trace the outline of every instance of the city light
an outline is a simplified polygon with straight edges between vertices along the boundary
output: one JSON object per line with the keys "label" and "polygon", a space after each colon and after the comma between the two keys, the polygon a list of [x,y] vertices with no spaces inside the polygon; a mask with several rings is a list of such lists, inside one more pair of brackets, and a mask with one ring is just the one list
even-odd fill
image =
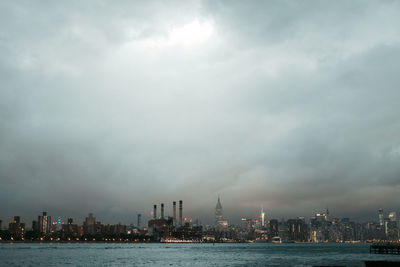
{"label": "city light", "polygon": [[[26,227],[24,222],[20,221],[20,216],[15,216],[9,226],[8,230],[0,231],[0,241],[22,241],[27,242],[31,241],[52,242],[66,241],[73,242],[154,242],[177,243],[212,242],[259,242],[282,243],[288,242],[301,243],[305,242],[320,243],[334,242],[341,243],[378,242],[376,241],[395,242],[400,241],[399,232],[399,226],[396,212],[392,211],[387,213],[379,209],[376,217],[377,221],[370,221],[362,223],[352,221],[348,218],[339,218],[332,215],[328,210],[316,213],[307,220],[305,217],[298,217],[285,220],[279,220],[271,218],[267,220],[266,213],[262,207],[258,216],[250,218],[240,217],[240,225],[231,224],[225,216],[222,202],[219,197],[215,209],[215,221],[213,225],[203,225],[197,221],[183,216],[183,200],[179,201],[179,213],[173,212],[176,208],[176,200],[171,204],[174,217],[166,216],[164,209],[166,205],[162,202],[159,217],[154,211],[153,218],[148,220],[147,227],[139,227],[132,224],[128,226],[120,223],[114,224],[101,224],[91,212],[86,218],[82,225],[75,224],[72,218],[68,218],[68,223],[59,225],[60,217],[55,222],[51,222],[51,217],[45,212],[38,216],[38,220],[32,221],[32,228]],[[157,205],[153,205],[155,211]]]}

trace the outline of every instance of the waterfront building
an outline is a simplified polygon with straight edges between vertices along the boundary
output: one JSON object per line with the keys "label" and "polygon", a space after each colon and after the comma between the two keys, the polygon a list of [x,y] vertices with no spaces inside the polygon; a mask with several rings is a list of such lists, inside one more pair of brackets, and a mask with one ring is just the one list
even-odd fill
{"label": "waterfront building", "polygon": [[274,219],[271,219],[269,222],[269,239],[271,239],[271,241],[274,237],[278,237],[279,235],[279,224],[278,220]]}
{"label": "waterfront building", "polygon": [[329,241],[330,237],[329,232],[329,228],[332,223],[327,220],[330,220],[329,210],[327,209],[326,213],[317,213],[312,217],[310,219],[310,231],[312,232],[311,239],[318,240],[315,242],[318,242]]}
{"label": "waterfront building", "polygon": [[14,220],[10,223],[9,224],[9,231],[11,235],[13,238],[20,239],[24,238],[25,228],[25,223],[21,223],[20,218],[20,216],[14,216]]}
{"label": "waterfront building", "polygon": [[56,221],[54,222],[53,223],[53,227],[52,231],[58,232],[59,231],[62,229],[63,222],[61,217],[58,217]]}
{"label": "waterfront building", "polygon": [[78,236],[78,225],[73,223],[73,219],[72,218],[68,218],[67,220],[67,224],[62,224],[62,228],[61,230],[64,236],[69,237],[74,237]]}
{"label": "waterfront building", "polygon": [[[198,241],[202,240],[203,235],[203,231],[202,226],[196,226],[192,225],[188,222],[187,222],[182,226],[180,227],[175,229],[172,234],[173,236],[174,237],[181,240],[194,240]],[[172,219],[171,222],[172,224]]]}
{"label": "waterfront building", "polygon": [[38,216],[38,222],[37,227],[38,227],[37,231],[43,234],[49,234],[51,229],[51,216],[49,216],[48,217],[47,212],[43,212],[42,215]]}
{"label": "waterfront building", "polygon": [[[170,217],[165,218],[164,213],[164,205],[165,204],[161,203],[161,218],[157,218],[157,205],[153,205],[153,219],[149,220],[148,223],[148,233],[153,236],[155,240],[158,240],[162,238],[167,238],[171,236],[172,234],[173,229],[178,226],[175,226],[176,218],[175,219]],[[182,219],[183,209],[183,202],[181,199],[179,202],[179,227],[181,227],[182,222],[183,218]],[[176,203],[174,200],[173,205],[174,209],[176,212]],[[174,214],[175,218],[176,217],[176,213],[175,211]]]}
{"label": "waterfront building", "polygon": [[87,216],[83,224],[83,230],[84,234],[89,235],[93,235],[97,232],[96,229],[96,218],[92,216],[94,215],[91,213],[89,213],[88,218]]}
{"label": "waterfront building", "polygon": [[290,219],[287,221],[288,237],[288,241],[304,242],[308,241],[308,231],[307,226],[303,218],[298,218],[296,219]]}
{"label": "waterfront building", "polygon": [[287,242],[288,240],[288,229],[287,224],[283,219],[281,220],[283,221],[279,222],[278,229],[278,236],[280,237],[280,241],[283,242]]}

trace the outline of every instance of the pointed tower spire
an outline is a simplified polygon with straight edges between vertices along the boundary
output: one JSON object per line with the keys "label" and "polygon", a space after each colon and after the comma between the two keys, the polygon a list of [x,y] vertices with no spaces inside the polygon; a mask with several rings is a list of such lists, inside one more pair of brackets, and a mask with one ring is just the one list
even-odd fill
{"label": "pointed tower spire", "polygon": [[216,206],[215,214],[216,218],[216,222],[218,225],[218,222],[223,220],[223,211],[222,206],[219,195],[218,198],[218,200]]}

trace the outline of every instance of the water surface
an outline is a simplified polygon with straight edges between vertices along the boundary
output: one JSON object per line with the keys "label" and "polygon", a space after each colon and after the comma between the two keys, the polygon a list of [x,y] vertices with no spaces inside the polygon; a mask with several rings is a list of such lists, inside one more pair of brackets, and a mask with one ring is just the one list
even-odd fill
{"label": "water surface", "polygon": [[137,243],[131,244],[115,243],[15,243],[0,243],[0,266],[132,266],[298,266],[331,265],[364,266],[364,260],[395,260],[400,261],[400,255],[385,255],[369,254],[369,244],[279,244],[257,243],[211,244],[183,244]]}

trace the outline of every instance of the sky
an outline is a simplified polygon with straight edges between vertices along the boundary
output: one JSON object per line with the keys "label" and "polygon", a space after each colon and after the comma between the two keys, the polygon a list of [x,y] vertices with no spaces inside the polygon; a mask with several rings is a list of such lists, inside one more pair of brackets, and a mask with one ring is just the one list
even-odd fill
{"label": "sky", "polygon": [[216,201],[220,195],[225,217],[232,223],[238,223],[242,217],[258,216],[262,206],[268,218],[309,217],[328,208],[333,216],[362,220],[377,220],[377,208],[400,212],[400,74],[400,1],[392,1],[60,1],[7,1],[0,1],[0,217],[5,223],[18,214],[28,223],[44,210],[54,217],[72,217],[80,223],[90,211],[104,223],[135,223],[137,212],[150,217],[153,204],[165,203],[167,216],[172,214],[172,201],[184,200],[184,216],[206,223],[213,223]]}

